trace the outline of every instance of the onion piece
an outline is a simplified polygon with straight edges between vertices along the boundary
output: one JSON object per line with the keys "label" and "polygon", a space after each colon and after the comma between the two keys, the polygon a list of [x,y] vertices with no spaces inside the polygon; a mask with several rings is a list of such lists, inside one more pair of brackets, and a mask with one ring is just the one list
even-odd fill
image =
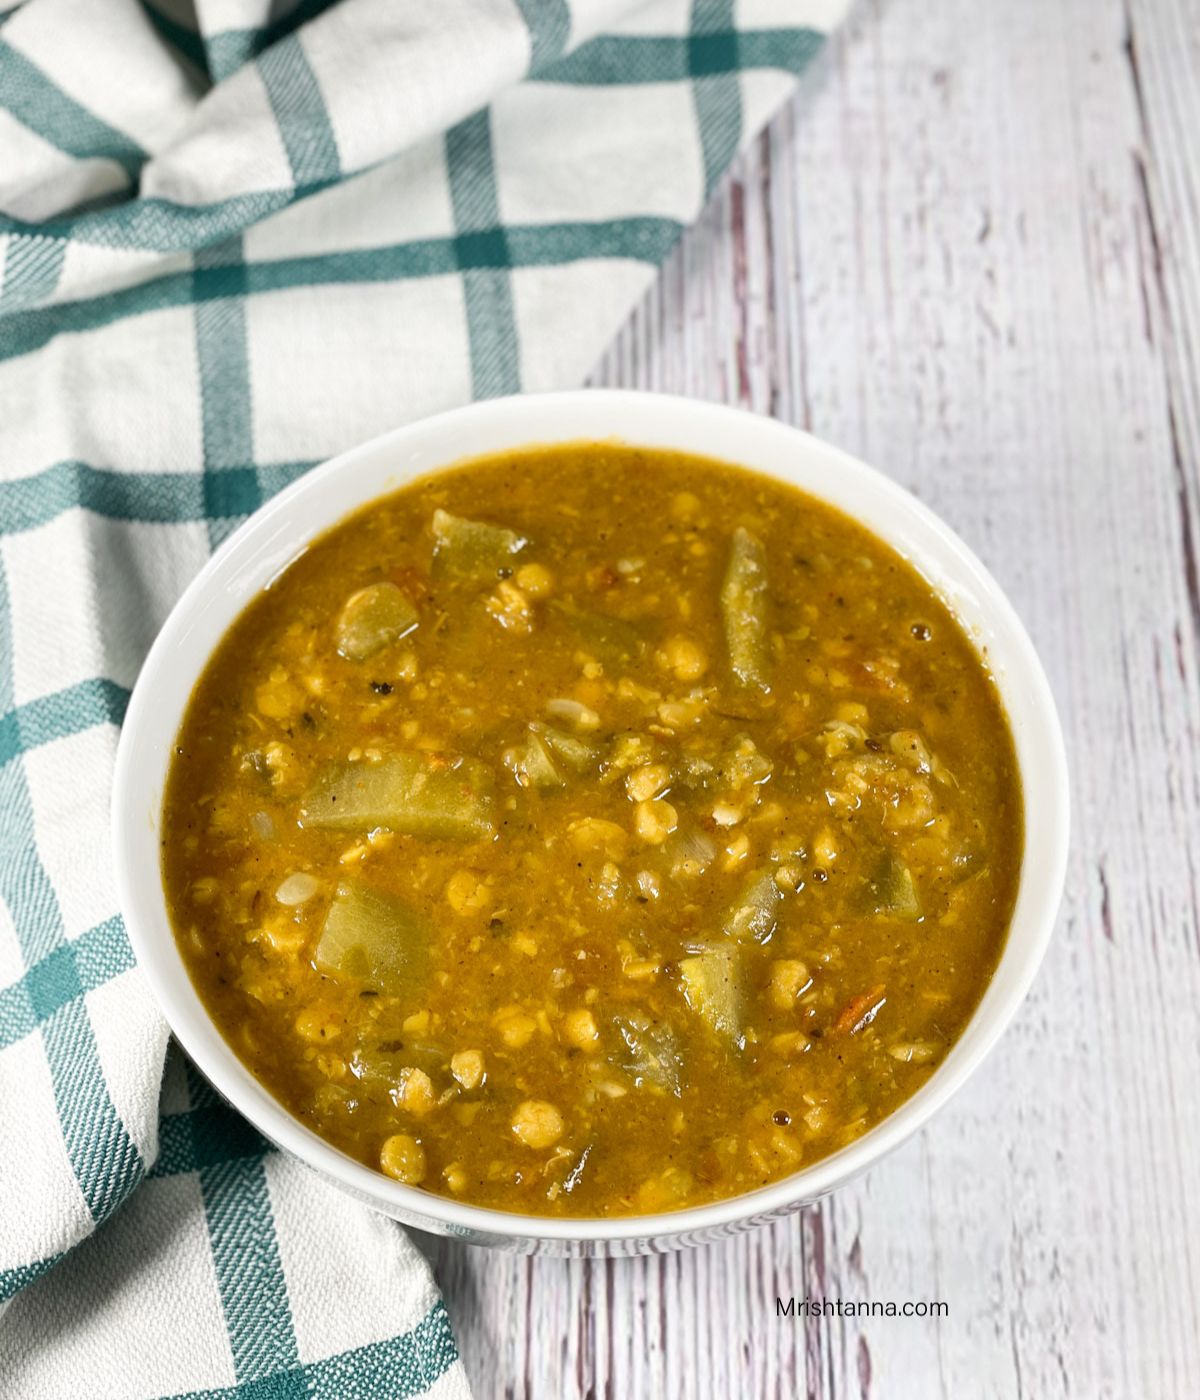
{"label": "onion piece", "polygon": [[294,872],[283,879],[275,893],[275,898],[281,904],[294,907],[305,903],[317,893],[320,887],[316,878],[306,872]]}
{"label": "onion piece", "polygon": [[274,820],[268,812],[259,810],[253,813],[249,820],[249,826],[254,836],[261,840],[266,841],[274,839],[276,833]]}

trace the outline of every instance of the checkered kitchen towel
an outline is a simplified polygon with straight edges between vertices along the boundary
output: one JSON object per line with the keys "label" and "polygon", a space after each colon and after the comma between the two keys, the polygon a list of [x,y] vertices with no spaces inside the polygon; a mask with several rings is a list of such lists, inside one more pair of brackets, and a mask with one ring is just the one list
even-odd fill
{"label": "checkered kitchen towel", "polygon": [[134,966],[112,893],[107,815],[116,730],[145,650],[181,589],[236,522],[314,462],[404,421],[481,396],[579,383],[738,148],[784,96],[842,6],[838,0],[97,0],[0,0],[0,1066],[0,1394],[17,1397],[465,1395],[451,1327],[426,1267],[401,1229],[350,1202],[268,1147],[177,1057]]}

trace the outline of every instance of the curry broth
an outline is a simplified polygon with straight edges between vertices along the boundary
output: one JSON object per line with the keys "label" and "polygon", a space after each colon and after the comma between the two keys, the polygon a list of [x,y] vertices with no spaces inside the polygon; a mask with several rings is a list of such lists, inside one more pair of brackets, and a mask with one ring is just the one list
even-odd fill
{"label": "curry broth", "polygon": [[163,870],[173,924],[197,990],[237,1055],[292,1113],[353,1157],[411,1183],[481,1205],[541,1214],[602,1216],[672,1209],[743,1192],[785,1175],[848,1143],[898,1106],[934,1072],[976,1006],[1000,955],[1014,899],[1024,838],[1015,754],[994,682],[962,630],[915,569],[846,516],[774,480],[701,458],[589,443],[511,453],[440,472],[362,509],[311,545],[234,623],[199,680],[182,725],[164,799]]}

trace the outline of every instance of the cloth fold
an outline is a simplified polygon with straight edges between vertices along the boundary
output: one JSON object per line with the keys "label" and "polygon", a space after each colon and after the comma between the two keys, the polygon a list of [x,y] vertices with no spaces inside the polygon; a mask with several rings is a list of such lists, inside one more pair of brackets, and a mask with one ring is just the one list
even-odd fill
{"label": "cloth fold", "polygon": [[786,95],[842,8],[840,0],[348,0],[28,0],[0,14],[0,1054],[0,1308],[0,1393],[29,1397],[207,1395],[466,1395],[452,1332],[425,1263],[404,1233],[272,1150],[176,1055],[132,958],[112,889],[107,812],[117,731],[142,658],[171,605],[214,547],[259,503],[318,460],[405,421],[478,397],[580,384],[737,151]]}

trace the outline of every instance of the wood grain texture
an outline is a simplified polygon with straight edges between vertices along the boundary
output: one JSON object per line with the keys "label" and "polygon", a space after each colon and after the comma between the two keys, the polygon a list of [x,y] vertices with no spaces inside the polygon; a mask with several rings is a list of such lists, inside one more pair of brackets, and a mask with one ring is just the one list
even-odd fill
{"label": "wood grain texture", "polygon": [[[1192,0],[1026,0],[863,3],[766,135],[747,153],[597,372],[596,383],[660,388],[738,403],[804,426],[875,463],[923,497],[976,548],[1014,600],[1042,653],[1064,717],[1074,777],[1073,853],[1059,931],[1033,993],[1000,1049],[932,1127],[861,1181],[805,1215],[720,1246],[650,1260],[592,1263],[517,1260],[444,1242],[428,1242],[478,1396],[749,1397],[1179,1397],[1195,1395],[1200,1366],[1200,262],[1200,7]],[[945,1299],[946,1320],[778,1320],[773,1299],[803,1295],[860,1300]]]}

